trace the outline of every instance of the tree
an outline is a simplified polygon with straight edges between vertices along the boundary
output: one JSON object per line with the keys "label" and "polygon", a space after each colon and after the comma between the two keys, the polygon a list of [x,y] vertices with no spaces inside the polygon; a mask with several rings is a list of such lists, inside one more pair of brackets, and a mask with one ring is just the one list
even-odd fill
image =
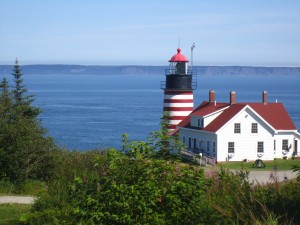
{"label": "tree", "polygon": [[49,177],[51,169],[52,157],[50,153],[54,146],[51,137],[47,137],[47,132],[41,125],[37,117],[41,111],[40,109],[31,105],[33,101],[32,96],[27,94],[27,90],[23,84],[21,69],[16,60],[13,72],[15,86],[11,90],[6,78],[3,79],[1,83],[0,108],[0,179],[9,179],[12,183],[21,184],[28,178],[35,178],[42,179]]}
{"label": "tree", "polygon": [[[7,151],[7,147],[6,144],[9,140],[7,139],[8,135],[8,129],[9,125],[11,122],[13,114],[12,110],[13,108],[13,104],[10,91],[9,90],[9,86],[6,77],[4,77],[0,85],[1,94],[0,97],[0,168],[4,168],[6,165],[5,160]],[[5,176],[5,171],[1,169],[0,171],[0,175],[1,177]]]}
{"label": "tree", "polygon": [[169,128],[169,118],[166,113],[161,119],[161,129],[157,131],[150,133],[148,137],[148,141],[144,142],[145,141],[130,141],[127,134],[123,134],[122,139],[122,152],[129,156],[133,158],[142,158],[151,156],[155,156],[166,160],[174,157],[174,155],[177,155],[178,159],[181,159],[181,151],[186,148],[185,144],[181,141],[178,134],[171,135]]}
{"label": "tree", "polygon": [[13,104],[10,91],[9,90],[9,85],[6,77],[5,76],[1,82],[0,87],[1,92],[0,99],[0,115],[2,120],[6,122],[8,122],[9,118],[6,118],[12,113],[10,113],[12,109]]}
{"label": "tree", "polygon": [[161,128],[159,131],[153,132],[149,135],[149,145],[153,147],[153,152],[157,153],[156,154],[164,159],[168,159],[171,155],[172,154],[177,154],[179,158],[180,156],[181,158],[181,151],[185,149],[186,147],[184,143],[182,143],[179,137],[179,134],[170,134],[169,125],[169,118],[168,114],[164,114],[161,121],[160,126],[161,124]]}
{"label": "tree", "polygon": [[12,91],[14,104],[17,109],[18,109],[18,113],[22,116],[36,118],[41,112],[40,108],[34,107],[30,104],[33,102],[33,97],[32,95],[28,95],[28,91],[23,83],[22,73],[21,68],[19,64],[17,59],[16,59],[12,75],[13,75],[14,79],[14,90]]}

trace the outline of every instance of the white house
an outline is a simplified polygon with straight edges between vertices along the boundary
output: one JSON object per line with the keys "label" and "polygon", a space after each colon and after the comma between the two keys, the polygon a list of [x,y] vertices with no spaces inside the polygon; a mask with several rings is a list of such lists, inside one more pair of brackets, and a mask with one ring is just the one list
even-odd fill
{"label": "white house", "polygon": [[230,92],[230,103],[220,103],[215,101],[215,91],[209,91],[209,101],[204,101],[188,116],[177,126],[177,131],[189,150],[203,153],[216,158],[217,162],[228,161],[257,160],[255,159],[270,160],[286,157],[290,159],[293,155],[300,156],[298,144],[300,137],[296,127],[284,107],[282,103],[267,103],[267,94],[264,90],[262,97],[262,102],[256,103],[240,103],[236,102],[236,96],[235,92]]}

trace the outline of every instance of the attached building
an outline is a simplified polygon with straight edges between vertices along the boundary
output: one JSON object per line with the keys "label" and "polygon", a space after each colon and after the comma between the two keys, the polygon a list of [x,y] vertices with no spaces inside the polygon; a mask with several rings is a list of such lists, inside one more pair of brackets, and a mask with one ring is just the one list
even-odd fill
{"label": "attached building", "polygon": [[230,103],[217,103],[215,100],[215,91],[209,91],[209,101],[204,101],[177,126],[177,129],[183,142],[186,144],[188,149],[197,152],[201,152],[209,156],[216,158],[217,162],[228,161],[257,160],[255,159],[270,160],[278,158],[297,156],[300,154],[298,145],[300,137],[296,127],[284,107],[282,103],[267,103],[267,94],[264,90],[261,103],[236,103],[236,92],[230,92]]}

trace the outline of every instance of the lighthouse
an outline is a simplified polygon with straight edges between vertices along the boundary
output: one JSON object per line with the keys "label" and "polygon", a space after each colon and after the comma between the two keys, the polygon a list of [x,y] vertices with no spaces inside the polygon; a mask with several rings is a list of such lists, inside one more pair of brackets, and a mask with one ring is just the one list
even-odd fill
{"label": "lighthouse", "polygon": [[177,54],[173,55],[169,61],[169,69],[166,69],[165,74],[166,80],[161,82],[161,87],[164,91],[164,97],[163,110],[165,115],[167,113],[169,120],[169,130],[173,131],[180,122],[194,110],[193,90],[196,89],[197,83],[196,73],[188,68],[188,61],[186,57],[181,53],[181,49],[179,47],[177,50]]}

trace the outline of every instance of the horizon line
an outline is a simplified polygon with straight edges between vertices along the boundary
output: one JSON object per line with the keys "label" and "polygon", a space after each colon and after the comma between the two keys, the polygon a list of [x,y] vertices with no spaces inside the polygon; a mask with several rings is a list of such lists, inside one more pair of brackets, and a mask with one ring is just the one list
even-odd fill
{"label": "horizon line", "polygon": [[[59,63],[33,63],[31,64],[18,64],[21,66],[88,66],[104,66],[108,67],[127,66],[146,67],[169,67],[169,65],[150,65],[130,64],[116,64],[112,65],[106,64],[79,64]],[[300,68],[300,65],[296,66],[277,66],[259,65],[193,65],[193,67],[252,67],[277,68]],[[0,66],[13,66],[16,64],[1,64],[0,62]]]}

